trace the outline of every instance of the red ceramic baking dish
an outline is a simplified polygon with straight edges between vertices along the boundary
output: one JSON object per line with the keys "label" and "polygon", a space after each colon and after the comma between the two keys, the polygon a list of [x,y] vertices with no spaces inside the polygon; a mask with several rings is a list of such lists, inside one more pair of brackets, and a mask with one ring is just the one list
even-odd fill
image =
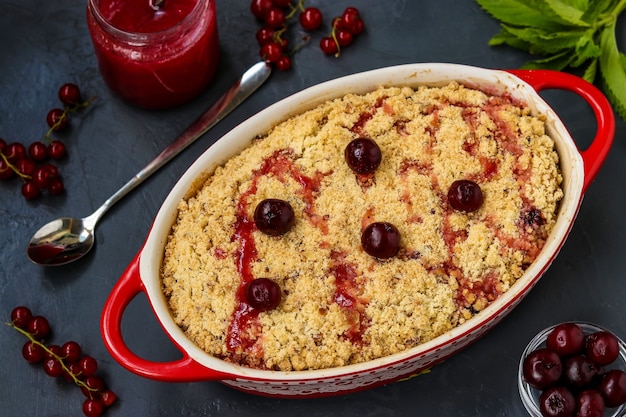
{"label": "red ceramic baking dish", "polygon": [[[267,108],[244,122],[225,135],[199,157],[175,185],[159,210],[144,245],[112,290],[104,308],[101,325],[104,341],[113,357],[123,366],[132,372],[145,377],[163,381],[199,381],[218,380],[227,385],[246,392],[269,396],[298,398],[327,396],[352,392],[385,384],[416,374],[442,361],[475,341],[493,327],[527,295],[555,258],[564,243],[579,209],[585,192],[601,166],[611,146],[614,137],[615,123],[611,105],[600,91],[580,78],[566,73],[542,70],[492,70],[462,65],[433,63],[394,66],[351,75],[314,86],[291,96]],[[176,207],[197,179],[242,150],[253,138],[268,131],[271,126],[293,115],[312,108],[325,101],[351,93],[365,93],[382,86],[444,85],[452,80],[494,94],[506,93],[525,102],[535,112],[546,115],[548,134],[554,139],[562,170],[564,197],[560,205],[557,222],[540,255],[512,287],[482,311],[464,323],[434,339],[400,353],[359,364],[320,370],[283,372],[245,368],[211,356],[190,341],[174,322],[161,288],[160,271],[164,246],[177,212]],[[181,359],[163,363],[140,358],[127,347],[122,336],[121,321],[127,305],[140,293],[144,293],[163,329],[182,354]],[[597,129],[594,140],[586,150],[579,149],[558,116],[538,93],[547,89],[561,89],[576,93],[587,102],[595,114]]]}

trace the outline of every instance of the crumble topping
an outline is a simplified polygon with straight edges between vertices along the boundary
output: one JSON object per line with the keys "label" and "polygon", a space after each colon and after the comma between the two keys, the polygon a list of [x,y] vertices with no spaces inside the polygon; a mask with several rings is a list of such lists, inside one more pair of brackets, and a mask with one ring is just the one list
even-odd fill
{"label": "crumble topping", "polygon": [[[364,95],[351,94],[325,103],[276,125],[271,131],[217,169],[195,193],[179,203],[177,217],[167,241],[161,272],[163,290],[175,321],[192,341],[213,356],[249,367],[287,371],[319,369],[362,362],[396,353],[433,339],[469,319],[510,288],[536,258],[554,224],[562,191],[558,157],[541,115],[533,115],[527,107],[508,96],[493,96],[454,82],[442,87],[383,87]],[[288,201],[295,212],[295,226],[282,236],[268,236],[255,229],[253,215],[257,203],[270,197]],[[401,249],[394,258],[382,260],[371,257],[361,249],[361,232],[372,222],[391,222],[401,233]],[[346,145],[358,136],[375,140],[382,152],[382,162],[373,175],[353,174],[343,158]],[[244,283],[260,277],[273,279],[281,288],[282,298],[277,308],[259,313],[247,304],[242,290]],[[445,197],[452,182],[461,179],[473,180],[480,186],[485,200],[479,210],[469,213],[452,210]]]}

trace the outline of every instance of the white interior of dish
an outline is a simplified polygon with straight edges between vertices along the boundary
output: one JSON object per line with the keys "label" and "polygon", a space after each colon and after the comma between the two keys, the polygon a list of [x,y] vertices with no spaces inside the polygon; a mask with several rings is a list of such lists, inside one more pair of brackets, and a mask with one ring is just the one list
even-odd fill
{"label": "white interior of dish", "polygon": [[[396,66],[355,74],[313,86],[276,103],[243,122],[225,135],[199,157],[175,185],[158,212],[141,255],[140,274],[149,299],[158,318],[171,337],[197,362],[214,370],[238,375],[244,378],[287,381],[327,378],[379,368],[441,347],[481,328],[530,290],[557,254],[571,227],[582,198],[584,174],[582,158],[567,130],[553,110],[529,85],[507,72],[453,64],[433,64],[429,63]],[[435,339],[400,353],[360,364],[322,370],[285,372],[256,370],[234,365],[209,355],[189,340],[174,322],[161,289],[159,272],[166,240],[177,213],[177,204],[186,194],[196,179],[209,173],[232,156],[238,153],[255,137],[266,132],[275,124],[293,115],[312,108],[325,101],[350,93],[364,93],[375,89],[379,86],[393,86],[442,85],[452,80],[493,93],[507,92],[524,101],[535,111],[546,115],[549,134],[555,140],[564,179],[564,198],[561,204],[557,223],[540,256],[508,291],[473,318]]]}

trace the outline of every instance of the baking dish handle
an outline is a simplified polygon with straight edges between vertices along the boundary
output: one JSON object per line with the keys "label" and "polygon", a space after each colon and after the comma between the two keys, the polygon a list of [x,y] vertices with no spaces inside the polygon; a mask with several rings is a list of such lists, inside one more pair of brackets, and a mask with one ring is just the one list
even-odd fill
{"label": "baking dish handle", "polygon": [[147,378],[170,382],[185,382],[215,380],[232,379],[232,375],[215,371],[200,364],[194,360],[172,340],[172,341],[184,356],[180,359],[167,362],[153,362],[139,357],[130,350],[123,340],[121,328],[121,322],[124,311],[131,301],[141,292],[146,291],[139,274],[140,252],[135,257],[114,287],[106,301],[101,319],[101,333],[105,344],[111,355],[124,367],[134,373]]}
{"label": "baking dish handle", "polygon": [[555,88],[567,90],[576,93],[586,101],[592,109],[595,115],[597,126],[596,134],[593,141],[587,149],[580,151],[584,164],[585,172],[583,186],[583,194],[598,172],[610,149],[613,142],[615,131],[615,117],[610,103],[603,93],[592,84],[579,77],[569,73],[551,70],[506,70],[529,84],[538,92],[542,90]]}

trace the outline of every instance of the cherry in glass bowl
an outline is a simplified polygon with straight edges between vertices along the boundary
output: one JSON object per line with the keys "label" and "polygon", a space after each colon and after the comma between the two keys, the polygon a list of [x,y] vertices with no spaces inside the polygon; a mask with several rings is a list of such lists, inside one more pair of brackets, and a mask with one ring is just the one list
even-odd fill
{"label": "cherry in glass bowl", "polygon": [[[538,389],[530,385],[524,377],[524,361],[527,356],[538,349],[547,348],[546,342],[551,332],[558,326],[565,324],[575,324],[582,330],[585,336],[599,332],[609,332],[617,339],[619,352],[616,360],[609,364],[603,366],[604,373],[614,370],[620,370],[626,372],[626,344],[612,331],[595,324],[584,322],[569,322],[553,325],[541,331],[531,340],[522,353],[518,369],[518,387],[522,403],[531,417],[544,417],[540,409],[540,399],[541,395],[545,390]],[[626,415],[626,402],[616,407],[605,406],[603,417],[617,417]],[[556,386],[564,386],[561,382]],[[566,359],[562,359],[564,365]],[[577,415],[574,412],[572,416]]]}

